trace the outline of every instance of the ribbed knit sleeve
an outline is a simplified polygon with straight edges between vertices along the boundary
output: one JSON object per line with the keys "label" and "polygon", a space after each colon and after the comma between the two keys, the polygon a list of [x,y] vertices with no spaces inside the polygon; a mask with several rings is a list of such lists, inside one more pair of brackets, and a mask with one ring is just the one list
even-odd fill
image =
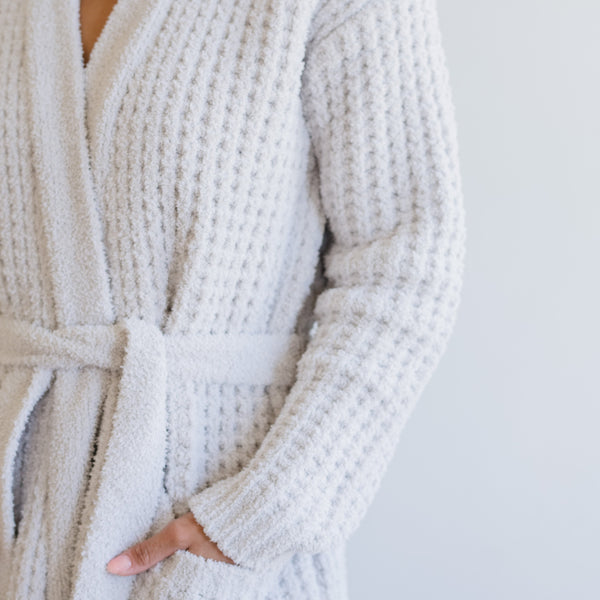
{"label": "ribbed knit sleeve", "polygon": [[444,352],[455,323],[461,293],[465,247],[465,227],[453,102],[434,0],[373,0],[362,3],[332,0],[323,4],[334,18],[317,29],[306,54],[302,93],[306,121],[317,159],[322,205],[332,233],[332,242],[324,256],[326,283],[314,306],[318,325],[297,365],[297,376],[281,411],[252,460],[242,471],[217,482],[189,498],[189,507],[210,538],[239,565],[260,570],[295,552],[316,553],[348,539],[358,526],[371,503],[393,455],[403,427]]}

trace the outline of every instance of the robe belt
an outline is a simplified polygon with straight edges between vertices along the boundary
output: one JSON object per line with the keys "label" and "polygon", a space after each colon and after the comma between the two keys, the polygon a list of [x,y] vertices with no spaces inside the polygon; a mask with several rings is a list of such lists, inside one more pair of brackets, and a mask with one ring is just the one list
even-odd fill
{"label": "robe belt", "polygon": [[106,442],[99,440],[90,490],[94,497],[84,518],[86,533],[83,561],[93,561],[85,570],[88,578],[93,571],[100,577],[105,577],[104,564],[114,555],[145,536],[151,525],[161,496],[164,492],[163,481],[167,447],[167,390],[169,377],[192,377],[206,382],[267,385],[290,380],[290,372],[302,351],[302,338],[296,333],[254,334],[166,334],[156,325],[137,317],[123,318],[111,324],[66,326],[52,329],[0,315],[0,364],[33,368],[33,377],[21,397],[0,398],[3,413],[0,429],[0,484],[4,540],[10,544],[14,528],[12,485],[18,444],[29,414],[48,387],[53,369],[74,369],[91,366],[119,370],[119,387],[114,399],[102,409],[111,415],[111,429]]}

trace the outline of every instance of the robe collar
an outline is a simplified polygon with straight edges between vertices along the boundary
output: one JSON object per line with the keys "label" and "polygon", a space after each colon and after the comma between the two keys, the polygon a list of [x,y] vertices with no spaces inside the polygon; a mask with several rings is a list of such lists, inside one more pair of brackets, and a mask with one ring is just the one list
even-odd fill
{"label": "robe collar", "polygon": [[92,50],[88,63],[84,69],[79,12],[79,0],[28,0],[25,17],[25,70],[32,122],[33,154],[49,275],[52,282],[55,322],[44,325],[57,326],[113,322],[115,317],[105,250],[103,223],[97,191],[106,171],[112,133],[126,84],[161,24],[171,2],[164,0],[118,0]]}

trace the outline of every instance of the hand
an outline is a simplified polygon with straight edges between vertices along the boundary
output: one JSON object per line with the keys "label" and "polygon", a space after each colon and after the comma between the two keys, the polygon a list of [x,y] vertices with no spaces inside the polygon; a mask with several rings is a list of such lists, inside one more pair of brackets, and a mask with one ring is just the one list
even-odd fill
{"label": "hand", "polygon": [[121,575],[133,575],[146,570],[165,558],[169,556],[179,549],[184,549],[198,556],[235,564],[233,560],[223,554],[216,544],[206,536],[202,527],[194,518],[193,513],[190,511],[171,521],[157,533],[149,538],[129,548],[109,561],[106,568],[111,573]]}

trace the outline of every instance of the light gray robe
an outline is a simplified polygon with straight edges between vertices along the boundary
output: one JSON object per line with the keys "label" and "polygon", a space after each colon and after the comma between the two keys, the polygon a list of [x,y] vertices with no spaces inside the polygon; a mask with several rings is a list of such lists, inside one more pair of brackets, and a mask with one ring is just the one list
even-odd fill
{"label": "light gray robe", "polygon": [[[306,0],[187,0],[118,0],[84,70],[76,0],[0,0],[0,369],[0,587],[8,600],[201,599],[347,598],[344,546],[371,503],[408,417],[445,348],[457,313],[464,254],[464,222],[452,104],[434,5],[430,0]],[[189,509],[234,565],[202,558],[182,549],[136,577],[119,577],[104,570],[108,560]]]}

